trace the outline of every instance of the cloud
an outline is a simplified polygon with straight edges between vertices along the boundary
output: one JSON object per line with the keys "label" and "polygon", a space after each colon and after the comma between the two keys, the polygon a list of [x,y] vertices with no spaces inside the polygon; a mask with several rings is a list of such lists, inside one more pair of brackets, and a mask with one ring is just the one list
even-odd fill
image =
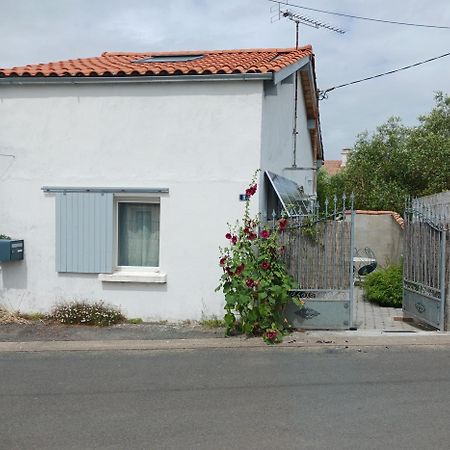
{"label": "cloud", "polygon": [[[265,0],[130,0],[126,2],[122,0],[2,0],[2,26],[0,30],[0,66],[5,67],[97,55],[104,51],[147,51],[272,47],[288,47],[294,45],[294,25],[285,19],[270,24],[272,3]],[[346,29],[347,33],[343,36],[327,31],[300,26],[300,43],[312,43],[316,54],[318,86],[322,89],[395,68],[450,51],[450,31],[386,25],[303,11],[308,15]],[[432,109],[434,92],[438,90],[449,91],[450,57],[408,71],[331,92],[328,99],[321,102],[321,120],[326,159],[337,159],[341,148],[352,146],[358,133],[366,129],[372,131],[392,115],[398,115],[408,124],[414,124],[416,117]],[[407,2],[355,0],[332,1],[291,0],[291,2],[322,9],[336,10],[361,15],[405,21],[450,25],[450,3],[446,0],[411,0]]]}

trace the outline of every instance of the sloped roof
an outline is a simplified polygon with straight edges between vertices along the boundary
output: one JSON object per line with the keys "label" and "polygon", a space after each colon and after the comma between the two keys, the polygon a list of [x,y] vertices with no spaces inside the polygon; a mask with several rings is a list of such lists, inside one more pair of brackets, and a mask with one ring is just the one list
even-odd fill
{"label": "sloped roof", "polygon": [[325,160],[323,166],[324,170],[331,176],[332,176],[338,173],[342,168],[342,161],[340,160]]}
{"label": "sloped roof", "polygon": [[[276,48],[254,49],[189,51],[185,52],[146,52],[142,53],[130,52],[105,52],[96,57],[75,59],[47,63],[33,64],[19,67],[5,68],[0,68],[0,77],[97,77],[120,76],[124,77],[137,76],[159,76],[227,74],[267,73],[279,71],[307,56],[313,56],[312,46],[305,46],[298,49],[292,48]],[[186,56],[186,61],[179,60]],[[155,61],[150,60],[155,57]]]}

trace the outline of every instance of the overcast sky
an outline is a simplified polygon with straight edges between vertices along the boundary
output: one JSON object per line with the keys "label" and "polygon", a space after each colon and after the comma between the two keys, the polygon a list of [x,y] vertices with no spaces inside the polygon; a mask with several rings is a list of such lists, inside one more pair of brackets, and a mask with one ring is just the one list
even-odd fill
{"label": "overcast sky", "polygon": [[[1,21],[0,34],[0,67],[5,67],[99,55],[104,51],[154,51],[275,47],[289,47],[294,45],[294,24],[285,19],[271,23],[271,8],[273,4],[266,0],[0,0]],[[450,31],[380,24],[304,11],[309,16],[345,29],[346,35],[301,26],[300,44],[313,44],[316,57],[316,69],[319,88],[323,89],[450,52]],[[341,148],[352,146],[358,133],[365,130],[371,132],[391,116],[400,116],[408,126],[415,124],[417,116],[432,109],[434,92],[440,90],[450,94],[450,56],[443,59],[397,74],[332,92],[320,105],[323,139],[326,159],[339,159]],[[291,0],[300,5],[392,20],[433,24],[450,26],[450,0]]]}

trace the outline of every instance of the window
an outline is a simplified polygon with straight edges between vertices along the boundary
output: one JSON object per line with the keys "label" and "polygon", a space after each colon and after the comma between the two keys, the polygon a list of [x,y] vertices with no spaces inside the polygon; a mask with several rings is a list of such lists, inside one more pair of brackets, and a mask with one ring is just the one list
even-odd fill
{"label": "window", "polygon": [[160,196],[169,193],[168,188],[88,188],[66,187],[43,187],[44,192],[56,194],[56,246],[55,259],[56,271],[60,273],[86,273],[99,274],[99,279],[103,281],[157,283],[166,283],[166,274],[160,271]]}
{"label": "window", "polygon": [[304,215],[312,212],[312,198],[304,193],[302,185],[301,187],[295,182],[282,176],[276,174],[269,171],[265,171],[266,178],[269,180],[269,192],[266,193],[267,197],[267,216],[270,220],[273,211],[278,217],[283,209],[289,217],[300,215]]}
{"label": "window", "polygon": [[134,202],[118,201],[117,206],[117,266],[124,266],[147,267],[159,267],[159,240],[160,218],[160,203]]}
{"label": "window", "polygon": [[191,54],[187,55],[178,54],[180,55],[175,55],[158,55],[145,58],[133,61],[133,63],[162,63],[169,62],[167,63],[183,62],[187,62],[192,61],[203,58],[204,55],[200,54],[194,55]]}

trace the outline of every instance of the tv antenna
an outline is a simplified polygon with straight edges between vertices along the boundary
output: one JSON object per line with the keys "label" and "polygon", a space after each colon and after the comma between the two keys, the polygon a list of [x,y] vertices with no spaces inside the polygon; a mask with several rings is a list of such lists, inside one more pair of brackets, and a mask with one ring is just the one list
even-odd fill
{"label": "tv antenna", "polygon": [[270,9],[271,13],[275,13],[271,18],[271,24],[282,19],[280,18],[285,18],[292,21],[296,23],[296,47],[298,50],[299,44],[299,26],[300,24],[312,27],[317,29],[321,28],[341,34],[345,34],[345,30],[334,26],[324,22],[321,22],[315,19],[304,14],[295,13],[288,9],[282,9],[281,7],[282,3],[278,2],[277,5],[273,5]]}

